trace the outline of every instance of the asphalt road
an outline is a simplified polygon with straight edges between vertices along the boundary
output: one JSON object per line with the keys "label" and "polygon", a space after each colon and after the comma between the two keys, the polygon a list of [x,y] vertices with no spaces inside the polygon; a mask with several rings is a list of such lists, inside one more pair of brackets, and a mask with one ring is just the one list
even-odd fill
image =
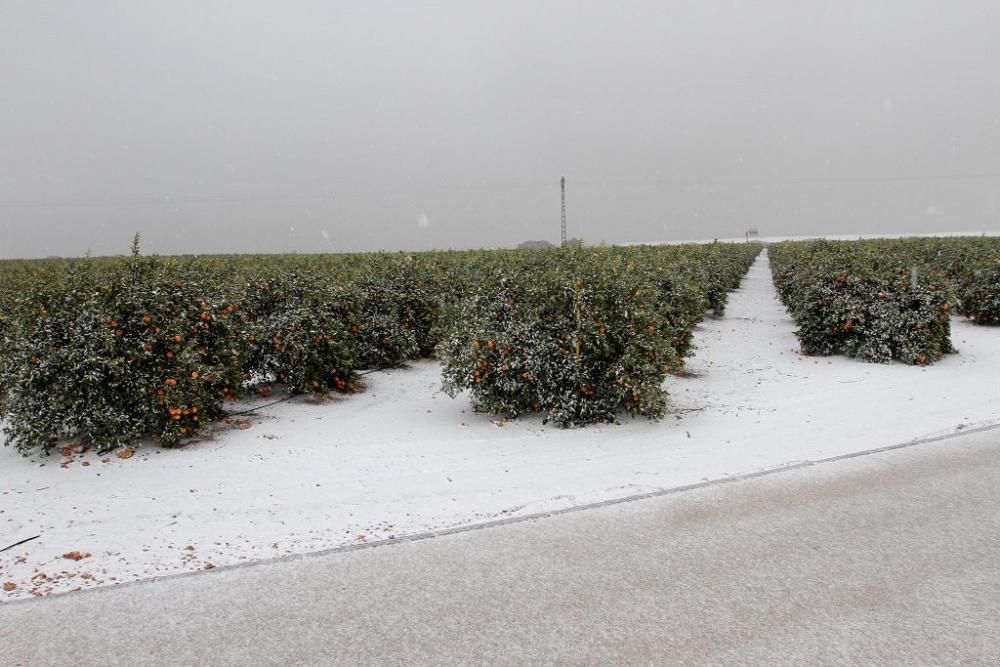
{"label": "asphalt road", "polygon": [[0,665],[193,665],[558,663],[563,664],[1000,664],[1000,429],[658,497],[371,549],[303,557],[52,598],[0,605]]}

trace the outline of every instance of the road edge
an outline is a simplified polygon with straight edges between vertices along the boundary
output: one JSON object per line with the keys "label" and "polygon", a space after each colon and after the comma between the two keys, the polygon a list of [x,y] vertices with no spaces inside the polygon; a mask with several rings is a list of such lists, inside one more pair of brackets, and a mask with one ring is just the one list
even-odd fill
{"label": "road edge", "polygon": [[813,460],[795,461],[755,471],[701,481],[695,483],[557,509],[428,531],[365,543],[344,545],[316,551],[265,558],[218,566],[209,571],[199,570],[174,573],[111,585],[106,585],[78,591],[63,591],[41,597],[16,599],[0,603],[0,610],[7,606],[36,604],[70,595],[76,596],[106,593],[183,577],[208,576],[233,570],[249,568],[270,564],[295,561],[409,543],[514,524],[545,519],[567,514],[674,495],[728,483],[740,482],[789,471],[949,440],[1000,430],[1000,422],[993,422],[956,432],[923,437],[896,444]]}

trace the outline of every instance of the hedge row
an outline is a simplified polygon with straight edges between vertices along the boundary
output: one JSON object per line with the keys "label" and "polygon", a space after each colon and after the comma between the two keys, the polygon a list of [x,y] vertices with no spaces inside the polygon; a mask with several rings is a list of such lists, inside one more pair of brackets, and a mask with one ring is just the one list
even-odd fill
{"label": "hedge row", "polygon": [[659,419],[665,412],[664,381],[668,373],[679,369],[689,351],[693,329],[709,308],[722,315],[728,290],[735,288],[760,250],[759,246],[715,245],[688,248],[681,254],[653,248],[636,248],[612,252],[572,251],[551,256],[545,266],[528,271],[500,270],[461,301],[441,350],[446,390],[453,396],[468,389],[478,409],[512,417],[533,411],[563,426],[615,421],[620,413]]}
{"label": "hedge row", "polygon": [[931,273],[931,278],[945,290],[950,302],[957,312],[978,324],[1000,324],[1000,237],[967,238],[954,238],[907,239],[902,241],[882,243],[883,247],[895,244],[895,254],[906,264],[923,267]]}
{"label": "hedge row", "polygon": [[894,360],[909,364],[927,365],[953,350],[950,338],[950,315],[952,308],[946,292],[924,268],[912,266],[883,242],[816,241],[773,244],[769,249],[773,277],[779,296],[800,328],[796,333],[805,354],[814,355],[842,354],[868,361],[885,363]]}
{"label": "hedge row", "polygon": [[49,450],[70,437],[107,449],[149,438],[168,447],[195,435],[226,414],[224,405],[263,385],[282,384],[294,393],[355,390],[358,369],[396,366],[443,350],[446,385],[454,391],[468,387],[481,408],[505,414],[540,409],[563,425],[612,419],[618,411],[655,416],[663,413],[662,377],[689,352],[692,328],[708,308],[722,311],[728,290],[736,286],[758,248],[744,245],[649,248],[600,248],[571,251],[509,251],[291,256],[142,257],[136,247],[131,257],[1,262],[0,269],[0,417],[5,420],[5,441],[24,451]]}
{"label": "hedge row", "polygon": [[420,355],[429,335],[424,313],[429,301],[416,287],[399,285],[398,275],[379,282],[359,271],[352,281],[328,275],[302,263],[274,261],[263,270],[252,270],[253,262],[148,258],[135,255],[127,260],[88,260],[72,263],[10,263],[0,275],[0,415],[5,421],[5,441],[25,452],[51,450],[61,440],[75,437],[105,450],[147,438],[170,447],[225,415],[223,406],[261,385],[282,384],[294,393],[352,392],[359,368],[395,366]]}

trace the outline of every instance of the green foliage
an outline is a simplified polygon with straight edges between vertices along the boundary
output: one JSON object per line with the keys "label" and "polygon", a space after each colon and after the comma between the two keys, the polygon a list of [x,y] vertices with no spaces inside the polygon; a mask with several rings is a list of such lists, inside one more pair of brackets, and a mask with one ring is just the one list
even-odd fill
{"label": "green foliage", "polygon": [[437,343],[436,318],[440,310],[438,298],[431,286],[437,281],[429,270],[414,266],[415,261],[411,255],[401,259],[382,259],[381,264],[374,261],[367,274],[359,283],[361,310],[361,323],[357,346],[360,366],[367,368],[386,368],[399,366],[411,359],[433,356]]}
{"label": "green foliage", "polygon": [[885,264],[895,263],[899,267],[917,267],[929,285],[940,291],[957,312],[978,324],[1000,324],[1000,237],[957,237],[953,238],[915,238],[896,241],[865,241],[868,254],[881,255]]}
{"label": "green foliage", "polygon": [[[468,389],[479,410],[514,417],[525,412],[540,412],[562,426],[615,421],[621,413],[659,419],[666,408],[663,384],[667,374],[680,368],[689,349],[693,329],[712,302],[707,294],[738,282],[759,250],[759,246],[729,246],[725,249],[703,246],[680,248],[589,249],[585,251],[542,251],[545,265],[534,265],[540,254],[529,257],[520,271],[506,265],[487,275],[450,313],[451,331],[441,348],[445,389],[453,396]],[[710,270],[691,271],[708,263],[713,264]],[[716,297],[716,307],[721,311],[725,301]],[[691,274],[698,274],[704,282],[696,283]]]}
{"label": "green foliage", "polygon": [[907,255],[893,253],[904,249],[899,242],[841,242],[817,241],[813,242],[774,244],[769,251],[774,281],[780,297],[799,326],[797,333],[804,354],[815,355],[841,354],[873,362],[886,363],[892,360],[921,365],[930,364],[953,350],[950,338],[950,306],[946,290],[940,287],[941,274],[914,267]]}
{"label": "green foliage", "polygon": [[225,416],[224,405],[255,387],[281,382],[293,393],[355,390],[358,368],[392,367],[442,351],[446,385],[456,392],[468,387],[481,407],[504,415],[539,410],[562,425],[614,420],[619,412],[656,417],[664,412],[664,374],[679,368],[689,351],[693,328],[709,307],[721,313],[728,290],[734,288],[760,248],[725,245],[555,250],[286,256],[141,257],[136,237],[130,258],[0,262],[0,410],[6,442],[26,452],[51,449],[62,439],[79,438],[105,449],[150,439],[170,447]]}
{"label": "green foliage", "polygon": [[239,309],[249,350],[243,365],[244,384],[268,384],[276,382],[286,385],[292,393],[322,393],[330,389],[347,391],[355,379],[356,357],[355,334],[358,330],[355,297],[347,289],[326,283],[315,275],[294,273],[261,280],[248,289]]}
{"label": "green foliage", "polygon": [[967,274],[959,278],[957,284],[958,302],[962,313],[971,320],[979,324],[1000,324],[1000,262],[994,264],[970,269]]}
{"label": "green foliage", "polygon": [[10,303],[4,334],[4,359],[0,372],[6,393],[0,412],[7,421],[6,440],[26,452],[36,448],[50,450],[61,438],[78,437],[105,449],[149,436],[167,445],[194,434],[221,414],[222,396],[241,392],[240,337],[229,321],[231,311],[221,298],[203,288],[197,281],[164,280],[159,262],[135,257],[103,272],[88,264],[69,270],[63,283],[26,291]]}

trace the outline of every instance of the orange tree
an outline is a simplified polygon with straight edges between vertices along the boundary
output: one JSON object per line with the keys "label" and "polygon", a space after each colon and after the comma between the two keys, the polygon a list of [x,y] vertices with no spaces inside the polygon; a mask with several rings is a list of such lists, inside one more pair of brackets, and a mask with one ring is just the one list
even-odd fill
{"label": "orange tree", "polygon": [[242,367],[244,384],[249,386],[276,383],[285,384],[292,393],[321,393],[330,389],[349,391],[355,378],[356,358],[354,335],[357,329],[356,296],[348,290],[326,282],[321,277],[307,273],[294,272],[260,279],[250,285],[241,299],[239,314],[248,351]]}
{"label": "orange tree", "polygon": [[373,255],[369,266],[355,281],[358,294],[360,320],[357,338],[357,353],[360,367],[375,369],[401,366],[408,360],[434,355],[437,343],[436,319],[440,311],[439,292],[434,288],[439,282],[437,270],[411,255],[392,256]]}
{"label": "orange tree", "polygon": [[898,243],[902,250],[897,249],[895,253],[904,255],[904,260],[911,264],[929,268],[938,284],[944,288],[951,302],[961,314],[977,324],[1000,324],[1000,237],[966,237],[962,238],[938,238],[910,239]]}
{"label": "orange tree", "polygon": [[721,312],[728,290],[738,283],[758,248],[742,244],[558,251],[482,251],[405,254],[145,258],[136,249],[132,257],[0,263],[0,415],[5,421],[5,441],[25,451],[50,449],[61,440],[77,437],[104,449],[149,438],[168,447],[200,432],[208,424],[225,416],[224,405],[258,384],[283,383],[292,392],[354,391],[357,368],[397,366],[413,358],[442,354],[446,384],[454,390],[469,388],[483,407],[507,414],[539,409],[563,425],[608,420],[620,412],[654,417],[663,413],[663,375],[680,367],[690,350],[692,329],[708,307]]}
{"label": "orange tree", "polygon": [[950,338],[950,305],[945,292],[932,275],[919,270],[914,274],[906,259],[898,253],[902,246],[868,242],[815,241],[773,244],[769,251],[774,282],[780,297],[799,327],[796,333],[804,353],[810,355],[842,354],[868,361],[885,363],[895,359],[908,364],[927,365],[953,350]]}
{"label": "orange tree", "polygon": [[[448,313],[449,334],[441,346],[445,390],[452,395],[468,390],[478,410],[514,417],[525,412],[536,412],[562,426],[615,421],[621,413],[659,419],[666,408],[664,381],[668,373],[678,369],[689,351],[691,332],[709,306],[708,292],[720,284],[737,284],[760,247],[739,245],[722,252],[706,247],[561,250],[533,254],[489,271]],[[682,266],[718,258],[714,271],[703,272],[707,284],[695,284]]]}
{"label": "orange tree", "polygon": [[165,278],[160,261],[136,257],[107,267],[86,262],[68,271],[63,280],[24,289],[11,303],[5,334],[2,373],[6,396],[0,408],[6,420],[6,439],[23,451],[51,449],[62,437],[77,437],[105,449],[149,436],[167,446],[193,434],[221,414],[222,396],[240,392],[242,374],[240,358],[243,343],[229,320],[234,308],[194,276]]}

